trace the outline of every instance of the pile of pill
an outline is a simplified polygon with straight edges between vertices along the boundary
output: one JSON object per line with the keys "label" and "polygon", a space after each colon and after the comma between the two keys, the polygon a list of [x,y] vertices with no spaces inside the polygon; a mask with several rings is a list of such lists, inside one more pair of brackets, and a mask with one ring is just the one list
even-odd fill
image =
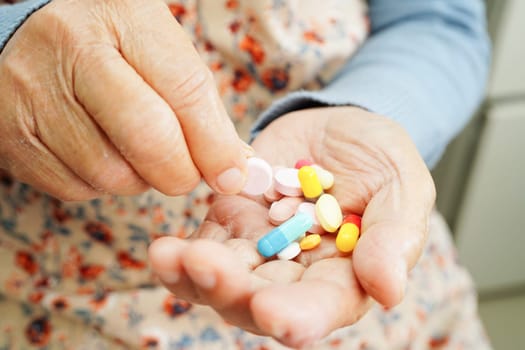
{"label": "pile of pill", "polygon": [[253,157],[248,159],[248,179],[242,193],[253,196],[264,195],[265,199],[270,202],[269,217],[271,223],[277,226],[268,233],[259,239],[257,246],[259,253],[266,258],[270,258],[276,255],[279,259],[290,260],[299,255],[301,251],[313,249],[320,245],[323,234],[328,233],[336,234],[336,246],[340,252],[349,253],[354,249],[360,233],[361,217],[354,214],[343,215],[339,204],[334,196],[325,192],[334,186],[334,176],[327,170],[304,159],[296,162],[294,168],[279,167],[274,169],[263,159]]}

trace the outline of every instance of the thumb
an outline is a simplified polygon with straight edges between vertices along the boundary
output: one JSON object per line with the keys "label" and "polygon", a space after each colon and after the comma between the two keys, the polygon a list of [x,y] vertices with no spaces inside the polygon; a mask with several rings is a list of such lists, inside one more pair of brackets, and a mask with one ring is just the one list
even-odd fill
{"label": "thumb", "polygon": [[372,198],[365,210],[362,223],[362,236],[359,240],[353,255],[353,265],[356,276],[367,293],[384,306],[391,307],[399,303],[404,296],[409,270],[413,268],[421,254],[425,243],[428,231],[428,220],[435,201],[435,190],[431,175],[415,150],[411,156],[415,157],[412,166],[405,167],[403,171],[398,167],[397,176],[384,186]]}

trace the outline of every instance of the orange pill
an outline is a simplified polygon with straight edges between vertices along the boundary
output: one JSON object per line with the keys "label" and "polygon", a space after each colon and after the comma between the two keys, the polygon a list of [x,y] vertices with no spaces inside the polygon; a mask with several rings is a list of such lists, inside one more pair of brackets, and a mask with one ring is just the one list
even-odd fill
{"label": "orange pill", "polygon": [[303,238],[299,243],[302,250],[310,250],[315,248],[320,245],[321,241],[321,236],[318,234],[310,234]]}

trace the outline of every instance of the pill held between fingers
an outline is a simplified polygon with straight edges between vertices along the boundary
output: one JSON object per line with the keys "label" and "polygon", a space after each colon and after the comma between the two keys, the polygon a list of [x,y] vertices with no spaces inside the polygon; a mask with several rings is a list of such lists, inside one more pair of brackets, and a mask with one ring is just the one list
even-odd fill
{"label": "pill held between fingers", "polygon": [[260,195],[267,191],[271,187],[273,179],[273,174],[272,167],[264,160],[260,158],[252,157],[247,159],[247,164],[248,174],[246,183],[243,189],[242,188],[242,193],[255,196]]}
{"label": "pill held between fingers", "polygon": [[299,197],[303,194],[299,180],[298,175],[298,170],[294,168],[281,168],[275,171],[274,178],[274,184],[275,190],[282,194],[286,196],[295,197]]}
{"label": "pill held between fingers", "polygon": [[341,209],[335,197],[329,194],[323,194],[317,201],[315,205],[317,218],[325,231],[330,232],[334,232],[338,229],[342,222],[343,218]]}
{"label": "pill held between fingers", "polygon": [[344,253],[350,252],[354,249],[358,239],[359,235],[359,228],[353,223],[343,223],[340,228],[337,235],[336,240],[336,246],[338,250]]}
{"label": "pill held between fingers", "polygon": [[316,172],[312,167],[308,166],[303,166],[298,171],[298,176],[301,187],[304,197],[308,200],[313,200],[318,198],[323,192],[323,188],[320,182]]}
{"label": "pill held between fingers", "polygon": [[317,218],[315,207],[315,204],[310,202],[302,202],[297,208],[297,212],[302,212],[306,213],[311,216],[313,220],[313,224],[312,226],[308,231],[308,232],[318,234],[324,234],[325,232],[321,225],[320,224]]}
{"label": "pill held between fingers", "polygon": [[331,188],[334,184],[334,177],[332,173],[318,165],[313,164],[315,165],[310,166],[315,170],[321,184],[324,190],[327,190]]}
{"label": "pill held between fingers", "polygon": [[295,214],[297,208],[301,201],[301,199],[297,197],[285,197],[277,201],[272,203],[268,213],[270,222],[275,225],[279,225],[281,224],[290,218]]}
{"label": "pill held between fingers", "polygon": [[299,170],[301,167],[305,166],[309,166],[313,164],[313,162],[307,159],[299,159],[295,164],[294,168]]}
{"label": "pill held between fingers", "polygon": [[295,241],[294,241],[285,248],[278,253],[277,255],[278,259],[283,260],[291,260],[297,256],[301,253],[301,248],[299,243]]}
{"label": "pill held between fingers", "polygon": [[315,248],[320,245],[321,241],[321,236],[318,234],[310,234],[312,235],[308,235],[301,240],[299,244],[301,249],[304,250],[310,250]]}
{"label": "pill held between fingers", "polygon": [[313,222],[309,215],[302,213],[297,213],[297,214],[259,239],[257,246],[259,253],[263,256],[267,258],[271,257],[285,248],[303,234],[312,226]]}

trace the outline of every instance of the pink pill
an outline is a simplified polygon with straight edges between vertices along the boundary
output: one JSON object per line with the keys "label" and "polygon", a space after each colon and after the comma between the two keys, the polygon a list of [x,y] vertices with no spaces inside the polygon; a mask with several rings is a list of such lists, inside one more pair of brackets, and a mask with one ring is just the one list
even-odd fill
{"label": "pink pill", "polygon": [[311,216],[313,220],[314,224],[312,226],[308,231],[308,232],[316,234],[322,234],[326,233],[325,231],[320,224],[318,220],[316,215],[315,204],[310,202],[302,202],[297,208],[296,212],[302,212],[307,214]]}
{"label": "pink pill", "polygon": [[313,165],[313,162],[307,159],[299,159],[295,164],[295,169],[299,169],[304,166],[309,166]]}
{"label": "pink pill", "polygon": [[[272,178],[272,184],[268,190],[264,192],[264,198],[267,202],[272,203],[276,201],[277,201],[283,197],[283,195],[276,190],[275,187],[275,180],[276,179]],[[280,166],[275,166],[274,165],[273,170],[274,175],[276,171],[284,167]]]}
{"label": "pink pill", "polygon": [[271,187],[273,179],[272,176],[273,174],[271,166],[265,161],[263,159],[252,157],[247,159],[248,177],[245,185],[242,191],[244,194],[251,195],[260,195],[267,191]]}
{"label": "pink pill", "polygon": [[275,190],[282,194],[286,196],[294,197],[298,197],[302,196],[302,190],[301,185],[299,181],[298,174],[298,169],[292,168],[283,168],[276,171],[274,177],[274,182]]}
{"label": "pink pill", "polygon": [[285,197],[277,201],[272,203],[269,210],[269,219],[271,223],[277,226],[281,225],[283,223],[292,217],[295,213],[297,208],[302,201],[302,199],[298,197]]}

